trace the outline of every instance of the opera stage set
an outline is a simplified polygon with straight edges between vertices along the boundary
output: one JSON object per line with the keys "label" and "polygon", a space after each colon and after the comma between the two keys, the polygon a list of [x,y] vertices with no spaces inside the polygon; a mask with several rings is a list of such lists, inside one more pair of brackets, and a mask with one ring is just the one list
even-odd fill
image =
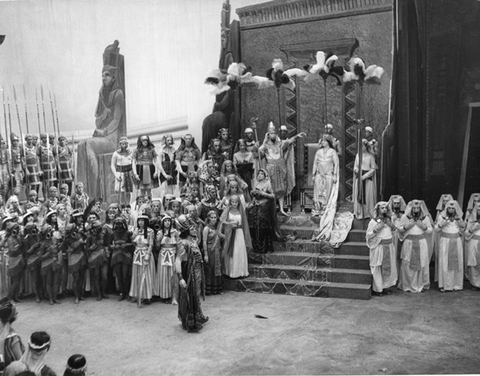
{"label": "opera stage set", "polygon": [[[306,1],[273,1],[237,9],[240,20],[238,35],[241,61],[252,66],[254,74],[262,74],[270,65],[273,57],[282,59],[286,68],[300,67],[313,62],[316,51],[329,51],[339,56],[339,62],[345,66],[351,56],[361,56],[366,65],[375,64],[385,68],[380,85],[363,85],[348,83],[337,86],[337,81],[332,77],[309,84],[298,78],[294,91],[284,88],[280,90],[280,120],[277,105],[277,93],[274,89],[263,91],[248,87],[240,88],[241,118],[245,128],[252,116],[259,116],[259,135],[263,135],[269,121],[287,125],[290,135],[303,131],[308,135],[296,148],[297,184],[292,196],[294,200],[302,200],[302,193],[310,189],[308,156],[315,154],[304,144],[316,144],[323,131],[325,122],[333,124],[333,134],[340,142],[343,152],[340,158],[341,181],[339,203],[351,203],[353,167],[356,152],[356,120],[364,119],[362,126],[370,126],[379,145],[378,164],[378,197],[387,201],[391,194],[401,194],[407,201],[416,198],[424,199],[432,211],[442,193],[451,193],[465,209],[470,194],[480,189],[480,146],[474,141],[479,139],[480,67],[477,63],[480,51],[475,44],[480,32],[479,1],[418,1],[400,0]],[[309,203],[308,194],[303,198],[305,205]],[[325,113],[324,93],[328,96]]]}

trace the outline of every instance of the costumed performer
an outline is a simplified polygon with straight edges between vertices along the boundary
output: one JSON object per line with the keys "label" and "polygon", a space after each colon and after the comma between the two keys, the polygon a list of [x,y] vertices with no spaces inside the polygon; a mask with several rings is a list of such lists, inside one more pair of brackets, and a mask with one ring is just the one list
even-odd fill
{"label": "costumed performer", "polygon": [[182,328],[190,332],[197,332],[203,328],[203,324],[208,321],[209,318],[203,314],[201,299],[205,297],[205,281],[203,259],[196,237],[197,235],[197,229],[194,223],[188,219],[185,215],[181,215],[177,220],[177,227],[180,232],[180,239],[175,263],[177,276],[179,281],[179,296],[178,317],[182,324]]}
{"label": "costumed performer", "polygon": [[137,148],[133,151],[132,160],[133,173],[136,181],[136,186],[140,191],[142,196],[151,196],[151,189],[159,187],[158,177],[157,154],[155,148],[148,135],[141,135],[137,141]]}
{"label": "costumed performer", "polygon": [[400,290],[418,293],[425,291],[430,288],[429,257],[429,247],[427,239],[427,235],[432,233],[433,228],[424,202],[420,200],[412,200],[408,204],[400,222],[396,229],[399,231],[399,240],[403,242],[401,253],[401,257],[402,261],[398,287]]}
{"label": "costumed performer", "polygon": [[476,202],[470,213],[465,233],[465,242],[467,263],[468,277],[472,290],[480,290],[480,202]]}
{"label": "costumed performer", "polygon": [[[352,194],[354,205],[354,214],[357,219],[369,218],[375,216],[374,207],[377,200],[376,195],[377,186],[376,183],[376,172],[377,166],[375,162],[375,158],[371,150],[371,146],[367,140],[363,139],[362,142],[362,162],[361,171],[360,173],[359,160],[359,154],[356,155],[354,167],[353,192]],[[362,193],[360,196],[358,178],[359,174],[361,174]]]}
{"label": "costumed performer", "polygon": [[224,210],[221,216],[219,226],[219,231],[225,235],[224,247],[223,248],[224,274],[231,278],[247,277],[249,275],[248,266],[248,254],[252,249],[252,245],[248,223],[243,205],[238,195],[231,195],[229,204]]}
{"label": "costumed performer", "polygon": [[387,202],[382,201],[375,204],[375,212],[376,216],[370,220],[366,234],[366,243],[370,250],[369,256],[371,273],[373,278],[372,287],[372,294],[376,296],[390,295],[392,290],[388,289],[397,283],[396,248],[393,239],[393,235],[396,230],[395,226],[391,220],[391,214]]}
{"label": "costumed performer", "polygon": [[122,136],[119,141],[119,148],[113,153],[111,161],[111,170],[115,177],[115,183],[114,187],[115,193],[118,193],[119,197],[119,203],[129,204],[131,201],[131,197],[133,190],[133,177],[132,166],[133,152],[129,147],[129,142],[127,136]]}
{"label": "costumed performer", "polygon": [[284,197],[290,193],[295,184],[295,171],[285,158],[289,148],[297,138],[302,138],[307,135],[303,132],[302,132],[288,139],[282,141],[277,135],[274,125],[270,123],[267,130],[263,144],[259,148],[259,156],[266,159],[266,167],[275,196],[279,201],[280,212],[282,215],[289,216],[284,210]]}
{"label": "costumed performer", "polygon": [[465,227],[465,225],[462,219],[463,213],[458,203],[454,200],[449,200],[441,213],[435,226],[435,231],[440,234],[438,247],[438,251],[436,269],[438,269],[438,285],[440,292],[451,291],[459,291],[463,289],[464,269],[464,264],[463,241],[461,237]]}

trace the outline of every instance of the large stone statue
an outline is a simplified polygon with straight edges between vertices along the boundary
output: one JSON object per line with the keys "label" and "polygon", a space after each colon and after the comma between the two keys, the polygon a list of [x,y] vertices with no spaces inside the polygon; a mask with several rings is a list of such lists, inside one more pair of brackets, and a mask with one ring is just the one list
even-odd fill
{"label": "large stone statue", "polygon": [[[88,192],[90,196],[108,197],[109,192],[107,190],[113,177],[109,175],[110,158],[112,153],[116,150],[120,137],[126,136],[125,91],[124,66],[124,57],[119,53],[118,40],[111,45],[107,46],[103,55],[102,84],[95,113],[95,122],[96,128],[91,139],[81,142],[78,147],[78,160],[87,162],[78,164],[77,176],[79,181],[87,182]],[[103,180],[98,178],[103,169],[109,179]]]}

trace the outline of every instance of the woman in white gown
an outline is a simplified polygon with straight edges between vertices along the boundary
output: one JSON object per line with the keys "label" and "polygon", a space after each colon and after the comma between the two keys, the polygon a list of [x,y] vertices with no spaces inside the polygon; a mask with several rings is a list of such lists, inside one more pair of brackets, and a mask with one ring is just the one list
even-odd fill
{"label": "woman in white gown", "polygon": [[222,214],[219,226],[219,230],[225,235],[225,239],[223,251],[224,267],[224,274],[232,278],[247,277],[249,273],[248,270],[248,254],[251,250],[252,246],[248,223],[244,208],[238,195],[232,195],[230,199],[229,205]]}
{"label": "woman in white gown", "polygon": [[320,141],[321,148],[316,152],[313,165],[312,177],[314,184],[314,209],[312,213],[321,216],[319,234],[317,239],[322,240],[329,240],[336,211],[336,207],[338,195],[339,161],[337,153],[333,147],[334,141],[332,135],[324,135]]}

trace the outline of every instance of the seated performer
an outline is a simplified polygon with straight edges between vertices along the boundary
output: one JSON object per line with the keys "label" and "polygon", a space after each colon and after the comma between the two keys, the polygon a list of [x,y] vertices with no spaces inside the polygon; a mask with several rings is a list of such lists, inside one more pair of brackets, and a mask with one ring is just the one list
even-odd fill
{"label": "seated performer", "polygon": [[376,216],[370,220],[366,234],[366,241],[370,251],[370,267],[373,278],[372,290],[372,294],[376,296],[390,295],[391,291],[389,288],[395,285],[397,281],[396,250],[393,240],[393,234],[396,229],[395,225],[391,222],[391,214],[389,210],[387,202],[382,201],[375,204],[375,212]]}
{"label": "seated performer", "polygon": [[429,289],[430,283],[429,262],[429,248],[426,235],[432,233],[433,229],[424,202],[419,200],[411,200],[408,204],[400,222],[397,228],[399,232],[399,238],[403,243],[401,254],[402,261],[398,287],[401,290],[419,293]]}
{"label": "seated performer", "polygon": [[[376,202],[376,192],[377,188],[376,181],[376,172],[377,166],[375,162],[375,158],[371,151],[371,147],[367,140],[364,139],[362,143],[362,165],[360,170],[359,163],[359,157],[358,153],[355,159],[354,171],[353,188],[354,214],[357,219],[368,218],[374,216],[374,206]],[[360,195],[359,189],[358,176],[360,176],[362,185],[361,188],[362,191]]]}
{"label": "seated performer", "polygon": [[290,193],[295,184],[295,173],[291,169],[285,158],[285,155],[293,143],[298,138],[302,138],[307,135],[303,132],[283,141],[278,137],[273,123],[270,123],[263,143],[259,150],[259,154],[261,158],[265,158],[266,162],[266,169],[270,177],[270,181],[275,195],[279,201],[280,212],[282,215],[289,216],[284,210],[284,197]]}
{"label": "seated performer", "polygon": [[467,264],[468,274],[468,278],[471,285],[471,289],[476,291],[480,289],[480,202],[476,202],[470,213],[465,233],[465,241]]}
{"label": "seated performer", "polygon": [[461,236],[465,226],[462,219],[463,213],[458,204],[455,200],[450,200],[446,205],[439,218],[435,226],[435,231],[440,233],[438,248],[438,253],[437,257],[438,265],[438,285],[440,292],[451,291],[459,291],[463,289],[464,268],[463,247]]}

